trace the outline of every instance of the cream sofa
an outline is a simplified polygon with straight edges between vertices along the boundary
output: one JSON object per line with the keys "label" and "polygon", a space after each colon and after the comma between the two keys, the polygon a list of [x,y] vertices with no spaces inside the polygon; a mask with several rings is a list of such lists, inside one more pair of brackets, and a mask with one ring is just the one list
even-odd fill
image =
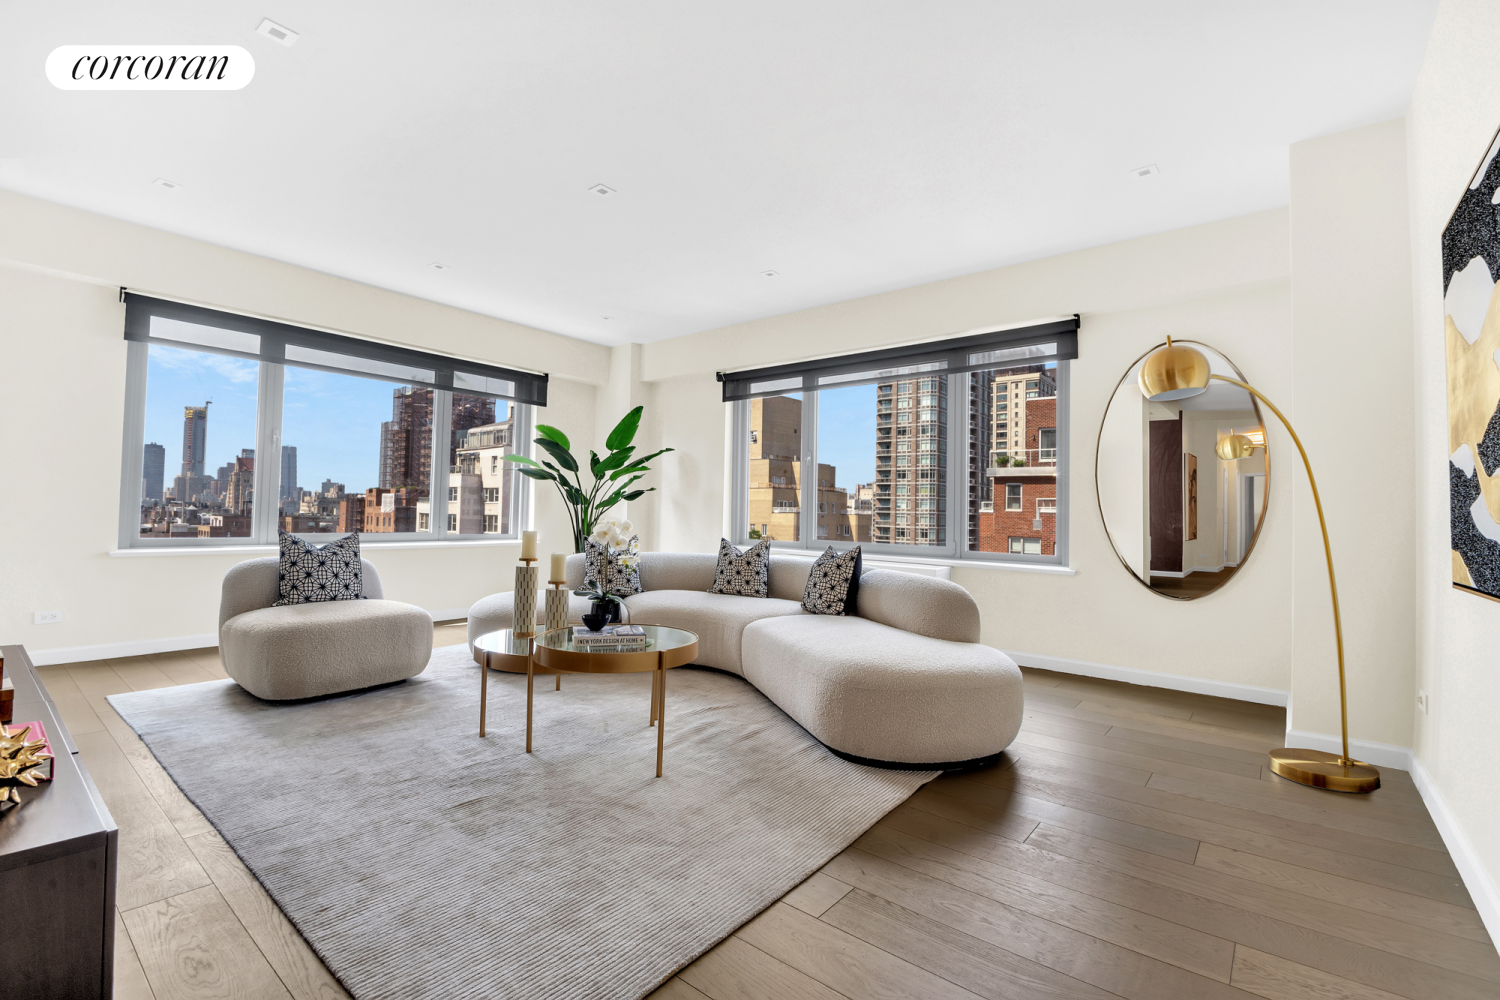
{"label": "cream sofa", "polygon": [[279,561],[276,556],[247,560],[231,567],[223,580],[219,621],[220,652],[226,673],[252,695],[267,700],[289,700],[315,697],[395,682],[421,673],[430,659],[432,644],[432,620],[426,611],[406,603],[384,600],[379,574],[370,562],[362,559],[362,587],[366,599],[317,602],[277,607]]}
{"label": "cream sofa", "polygon": [[[629,621],[685,628],[700,636],[697,664],[741,675],[826,746],[845,757],[888,766],[950,767],[976,764],[999,754],[1016,737],[1023,711],[1022,680],[1018,667],[1004,653],[979,643],[979,608],[967,591],[952,582],[890,570],[865,570],[860,581],[857,616],[822,616],[805,613],[800,603],[812,562],[808,559],[772,554],[767,599],[711,594],[717,557],[710,554],[645,553],[640,566],[643,592],[623,600]],[[511,593],[486,597],[470,608],[468,624],[470,646],[480,634],[512,626]],[[566,566],[570,590],[582,586],[582,556],[571,556]],[[575,597],[569,615],[575,622],[587,609],[587,601]]]}

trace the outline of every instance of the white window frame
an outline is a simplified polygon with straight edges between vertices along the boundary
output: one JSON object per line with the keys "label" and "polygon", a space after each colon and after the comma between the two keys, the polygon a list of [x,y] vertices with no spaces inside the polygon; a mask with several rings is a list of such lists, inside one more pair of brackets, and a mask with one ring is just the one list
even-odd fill
{"label": "white window frame", "polygon": [[[1069,360],[1058,360],[1055,367],[1056,395],[1059,401],[1055,423],[1057,439],[1055,549],[1054,555],[969,550],[968,545],[968,435],[989,433],[990,428],[968,426],[969,382],[968,373],[944,376],[948,378],[946,434],[947,480],[946,538],[944,545],[916,545],[855,542],[853,538],[817,538],[816,476],[801,476],[799,542],[773,540],[772,548],[792,550],[850,549],[856,544],[872,556],[904,557],[919,562],[925,559],[1068,566],[1069,511],[1071,377]],[[727,508],[729,535],[738,545],[750,545],[748,512],[750,400],[729,402],[732,440],[731,495]],[[819,389],[802,391],[801,427],[812,432],[802,434],[802,469],[817,469],[817,417]],[[914,520],[917,508],[911,507],[905,530],[911,533],[922,529]],[[901,466],[892,435],[892,469]],[[897,411],[903,402],[921,394],[895,395]],[[877,412],[885,400],[877,396]],[[904,466],[916,471],[916,462]],[[956,423],[954,414],[964,415]]]}
{"label": "white window frame", "polygon": [[[228,548],[277,544],[280,519],[279,503],[256,504],[253,510],[250,536],[223,538],[141,537],[140,518],[150,343],[127,340],[122,471],[117,545],[119,549],[198,548]],[[429,531],[403,532],[360,532],[361,546],[452,541],[500,541],[517,539],[522,526],[529,526],[533,499],[532,480],[515,473],[510,534],[463,534],[447,531],[450,463],[446,461],[450,444],[452,391],[435,389],[434,397],[432,482],[429,487]],[[280,456],[285,366],[260,360],[257,396],[255,455]],[[532,457],[534,407],[509,401],[516,414],[514,428],[515,452]],[[256,461],[253,484],[255,497],[279,497],[280,461]],[[325,544],[334,533],[298,533],[313,544]]]}

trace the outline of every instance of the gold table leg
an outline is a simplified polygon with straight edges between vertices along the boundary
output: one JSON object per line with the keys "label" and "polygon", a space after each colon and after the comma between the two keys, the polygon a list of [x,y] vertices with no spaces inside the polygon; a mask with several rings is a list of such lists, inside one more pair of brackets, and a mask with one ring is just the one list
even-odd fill
{"label": "gold table leg", "polygon": [[486,734],[487,681],[489,669],[488,653],[484,653],[481,664],[481,690],[480,709],[479,736],[483,738]]}
{"label": "gold table leg", "polygon": [[527,686],[526,733],[526,744],[525,749],[527,753],[532,753],[532,723],[533,707],[532,703],[534,672],[534,660],[528,657]]}
{"label": "gold table leg", "polygon": [[658,737],[658,747],[656,776],[661,778],[662,772],[664,745],[665,711],[665,681],[666,673],[664,663],[664,653],[659,653],[659,664],[657,672],[657,696],[659,712],[657,721]]}

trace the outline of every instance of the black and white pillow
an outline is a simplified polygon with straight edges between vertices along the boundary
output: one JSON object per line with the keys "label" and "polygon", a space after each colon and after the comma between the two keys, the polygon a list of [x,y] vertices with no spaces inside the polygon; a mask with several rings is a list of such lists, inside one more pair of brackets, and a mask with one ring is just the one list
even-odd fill
{"label": "black and white pillow", "polygon": [[282,530],[279,535],[280,553],[278,586],[279,598],[273,606],[281,606],[317,602],[364,599],[362,588],[362,568],[358,533],[351,534],[334,542],[321,546],[312,545]]}
{"label": "black and white pillow", "polygon": [[855,615],[857,611],[857,595],[862,565],[861,549],[857,546],[845,553],[838,553],[830,546],[815,562],[810,572],[802,603],[803,609],[815,615]]}
{"label": "black and white pillow", "polygon": [[770,554],[770,539],[765,539],[742,553],[726,540],[722,540],[711,593],[766,598],[769,591],[768,579]]}
{"label": "black and white pillow", "polygon": [[639,570],[639,536],[632,536],[625,545],[613,548],[590,537],[585,540],[584,556],[585,569],[584,588],[596,588],[618,595],[638,594],[642,592]]}

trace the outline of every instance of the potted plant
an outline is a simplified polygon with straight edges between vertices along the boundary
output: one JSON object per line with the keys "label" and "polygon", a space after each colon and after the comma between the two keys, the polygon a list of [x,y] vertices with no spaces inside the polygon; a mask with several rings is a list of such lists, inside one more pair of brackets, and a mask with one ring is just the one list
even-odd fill
{"label": "potted plant", "polygon": [[547,425],[537,425],[535,444],[552,458],[539,461],[520,455],[507,455],[504,460],[521,465],[519,472],[535,480],[554,483],[568,511],[574,538],[575,552],[583,552],[585,539],[595,532],[601,516],[621,501],[633,501],[655,488],[631,489],[650,470],[647,463],[673,448],[665,448],[645,456],[634,457],[635,448],[632,442],[639,428],[643,407],[638,406],[625,415],[606,438],[607,455],[602,458],[590,450],[588,464],[593,483],[586,491],[581,480],[579,462],[572,453],[570,441],[562,431]]}
{"label": "potted plant", "polygon": [[[608,589],[596,581],[592,586],[587,584],[572,593],[591,599],[592,605],[589,614],[583,616],[584,624],[595,632],[606,623],[623,621],[618,600],[630,593],[624,590]],[[628,571],[634,571],[639,566],[639,557],[630,547],[630,536],[631,524],[628,520],[623,522],[612,521],[598,525],[592,533],[593,540],[610,551],[612,559]]]}

